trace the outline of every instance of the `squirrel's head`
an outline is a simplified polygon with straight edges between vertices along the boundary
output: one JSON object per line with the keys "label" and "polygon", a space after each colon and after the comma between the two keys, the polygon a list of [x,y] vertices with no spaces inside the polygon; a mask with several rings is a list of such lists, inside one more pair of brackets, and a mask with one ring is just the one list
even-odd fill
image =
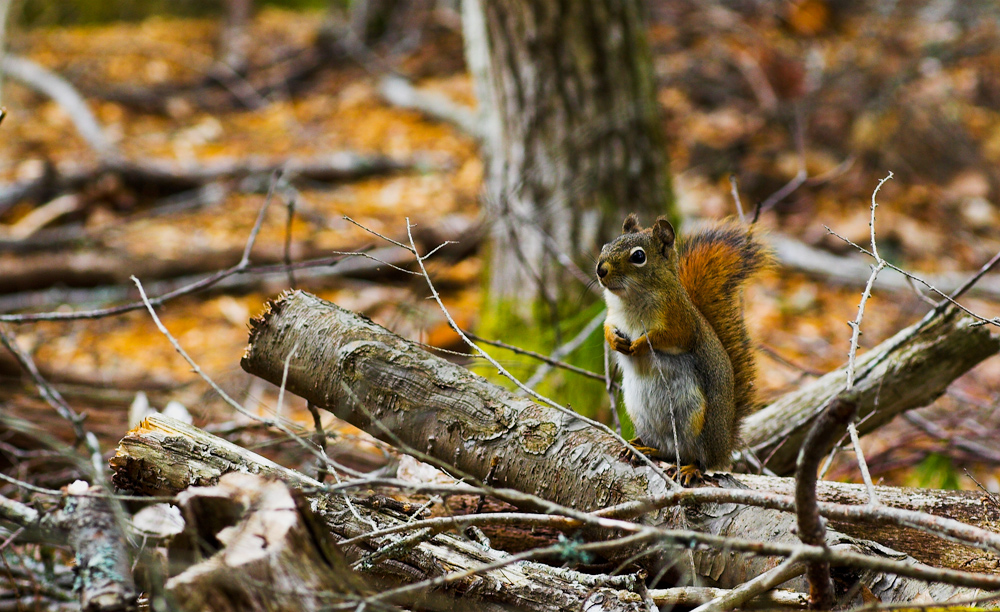
{"label": "squirrel's head", "polygon": [[665,275],[677,275],[677,252],[675,248],[675,229],[665,217],[660,216],[650,228],[640,228],[636,215],[632,212],[624,221],[622,235],[602,247],[596,269],[598,280],[604,288],[619,296],[626,294],[632,290],[661,284],[667,279]]}

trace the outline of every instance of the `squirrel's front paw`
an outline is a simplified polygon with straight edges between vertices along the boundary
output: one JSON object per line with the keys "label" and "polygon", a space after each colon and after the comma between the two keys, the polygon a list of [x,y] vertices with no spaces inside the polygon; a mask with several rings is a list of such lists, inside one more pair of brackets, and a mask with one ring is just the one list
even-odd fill
{"label": "squirrel's front paw", "polygon": [[650,343],[645,334],[630,343],[630,347],[629,354],[636,355],[640,355],[646,352],[650,349]]}
{"label": "squirrel's front paw", "polygon": [[628,355],[632,355],[632,347],[633,343],[628,338],[624,336],[617,330],[615,330],[615,334],[609,338],[609,343],[612,349],[623,354]]}

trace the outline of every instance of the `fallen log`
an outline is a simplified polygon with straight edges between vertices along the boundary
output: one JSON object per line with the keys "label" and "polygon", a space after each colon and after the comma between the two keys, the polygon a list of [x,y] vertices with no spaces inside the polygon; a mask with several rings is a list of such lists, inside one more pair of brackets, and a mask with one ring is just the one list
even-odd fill
{"label": "fallen log", "polygon": [[109,139],[84,100],[70,83],[57,74],[28,59],[5,53],[0,58],[0,72],[51,98],[67,113],[80,135],[99,157],[106,158],[118,157],[119,153],[118,149]]}
{"label": "fallen log", "polygon": [[[456,365],[436,357],[363,318],[303,292],[291,292],[270,303],[266,312],[251,322],[250,342],[241,364],[245,370],[279,385],[287,371],[286,388],[405,451],[408,447],[433,457],[460,471],[488,481],[495,486],[519,490],[571,508],[587,511],[667,493],[666,483],[647,465],[637,467],[620,458],[627,450],[616,438],[568,413],[515,396]],[[696,571],[728,589],[773,568],[773,560],[748,551],[775,552],[782,545],[799,545],[794,532],[794,517],[777,511],[734,504],[707,504],[681,515],[666,509],[646,516],[650,523],[672,528],[691,527],[704,533],[728,538],[726,546],[740,551],[700,548],[695,555]],[[840,584],[861,584],[885,602],[911,601],[922,594],[936,601],[972,595],[978,591],[917,580],[930,574],[911,571],[917,561],[896,551],[828,529],[826,542],[829,549],[846,552],[845,558],[833,562]],[[848,557],[863,567],[846,568]],[[906,560],[901,564],[883,563],[887,559]]]}
{"label": "fallen log", "polygon": [[[781,476],[793,472],[801,443],[815,419],[829,403],[838,398],[855,402],[858,406],[858,433],[863,435],[881,427],[902,412],[930,404],[946,391],[951,382],[1000,349],[1000,334],[995,326],[984,325],[952,306],[939,313],[934,312],[875,347],[856,360],[854,387],[846,392],[847,366],[842,367],[784,396],[746,419],[743,426],[743,439],[766,467]],[[828,450],[838,441],[831,440]]]}
{"label": "fallen log", "polygon": [[283,170],[291,181],[298,179],[328,183],[338,183],[413,169],[426,170],[435,168],[436,164],[417,159],[399,160],[379,155],[361,155],[347,150],[309,158],[291,157],[280,159],[258,156],[187,163],[153,159],[129,160],[116,156],[99,159],[97,163],[83,164],[69,163],[56,166],[48,165],[42,175],[0,187],[0,213],[21,200],[33,197],[51,198],[62,193],[78,191],[87,185],[96,183],[108,176],[116,177],[124,187],[134,190],[138,193],[160,197],[191,190],[216,181],[239,179],[257,175],[267,175]]}
{"label": "fallen log", "polygon": [[[830,284],[864,289],[871,274],[871,261],[868,257],[840,256],[788,236],[774,233],[769,235],[768,242],[774,250],[775,257],[782,267],[802,273]],[[945,294],[951,294],[965,283],[975,272],[956,272],[919,274],[921,279]],[[876,291],[912,292],[915,287],[925,289],[918,283],[913,283],[906,276],[891,268],[884,268],[873,285]],[[995,300],[1000,298],[1000,276],[985,276],[967,291],[968,295]],[[930,294],[931,298],[937,300],[940,296]]]}
{"label": "fallen log", "polygon": [[[873,539],[892,548],[911,555],[922,562],[939,567],[980,572],[995,572],[1000,564],[1000,555],[987,552],[942,538],[919,529],[894,525],[875,525],[850,521],[831,519],[830,525],[839,531],[855,537]],[[876,486],[875,490],[880,503],[888,507],[923,512],[950,518],[1000,534],[1000,507],[991,500],[988,493],[977,491],[926,489],[903,487]],[[839,504],[863,506],[869,502],[867,488],[862,484],[821,481],[817,487],[818,501]],[[794,481],[788,478],[739,474],[739,482],[752,490],[786,496],[794,495]]]}
{"label": "fallen log", "polygon": [[[138,257],[117,249],[95,247],[70,251],[30,254],[0,253],[0,313],[57,306],[65,303],[98,305],[138,299],[138,292],[128,278],[133,275],[151,282],[147,285],[150,295],[161,295],[203,282],[223,267],[240,262],[243,246],[189,252],[185,256],[166,260],[155,257]],[[307,242],[296,245],[294,268],[296,278],[304,283],[326,281],[333,277],[382,278],[412,266],[412,257],[407,250],[394,246],[383,247],[355,255],[331,255],[331,251]],[[212,284],[212,291],[277,291],[289,285],[282,245],[263,245],[254,249],[253,259],[256,265]],[[478,248],[482,237],[480,226],[475,220],[459,215],[452,215],[437,220],[416,234],[417,243],[429,250],[449,241],[454,242],[440,251],[447,261],[456,261]]]}
{"label": "fallen log", "polygon": [[[315,511],[338,541],[364,535],[376,527],[385,528],[403,524],[410,518],[387,509],[378,509],[351,502],[346,495],[319,493],[323,485],[314,479],[276,464],[256,454],[196,428],[161,415],[153,415],[124,437],[111,461],[115,485],[120,489],[146,495],[171,495],[190,486],[209,486],[217,483],[225,473],[242,472],[280,479],[294,487],[308,491]],[[644,610],[641,600],[635,593],[618,585],[626,581],[623,577],[605,577],[609,586],[602,584],[602,576],[590,576],[533,562],[523,562],[451,582],[440,590],[453,610],[458,596],[468,605],[474,602],[478,609],[489,612],[513,609],[542,612],[555,611],[576,612],[602,600],[605,610]],[[342,548],[344,553],[353,564],[368,555],[395,545],[395,553],[381,562],[366,566],[362,576],[382,586],[400,585],[501,561],[509,556],[451,533],[439,533],[409,546],[399,546],[399,535],[385,535]]]}
{"label": "fallen log", "polygon": [[[60,253],[29,258],[19,257],[27,265],[0,281],[0,313],[48,308],[55,309],[61,304],[100,306],[139,299],[138,290],[128,280],[131,275],[150,280],[148,290],[151,295],[163,295],[206,281],[221,267],[234,264],[240,260],[241,252],[229,248],[225,251],[209,251],[194,253],[180,261],[166,262],[156,258],[143,259],[131,257],[122,252],[109,252],[101,256],[92,252],[74,253]],[[305,246],[297,253],[309,259],[292,264],[296,279],[304,285],[324,283],[339,277],[362,278],[385,277],[387,273],[395,273],[390,266],[406,267],[413,261],[409,252],[398,247],[386,247],[366,253],[369,257],[321,256],[330,253],[328,249]],[[199,293],[278,291],[288,286],[288,269],[282,264],[283,254],[277,247],[255,252],[254,259],[262,264],[225,278]],[[52,287],[46,289],[24,290],[4,295],[5,291],[32,282]],[[0,265],[16,258],[0,255]]]}

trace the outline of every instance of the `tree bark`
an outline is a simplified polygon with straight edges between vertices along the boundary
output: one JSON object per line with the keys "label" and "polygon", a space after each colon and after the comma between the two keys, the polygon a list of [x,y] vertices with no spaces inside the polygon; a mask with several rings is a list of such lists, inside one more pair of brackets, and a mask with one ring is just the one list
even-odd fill
{"label": "tree bark", "polygon": [[646,33],[646,17],[640,0],[604,0],[580,3],[534,0],[499,2],[469,1],[463,11],[467,41],[466,51],[483,111],[494,115],[486,120],[487,200],[493,222],[490,290],[496,298],[528,317],[535,299],[546,294],[542,286],[559,287],[564,274],[543,246],[543,234],[551,237],[557,250],[575,259],[594,252],[617,231],[626,211],[635,211],[648,217],[669,212],[671,196],[665,161],[665,150]]}
{"label": "tree bark", "polygon": [[[236,471],[280,479],[294,487],[307,489],[314,509],[337,540],[356,537],[371,531],[374,525],[381,529],[403,524],[408,518],[390,510],[376,509],[355,503],[350,506],[345,495],[315,493],[323,487],[319,482],[194,427],[160,415],[148,418],[123,438],[111,463],[115,471],[114,482],[121,489],[149,495],[171,495],[192,485],[207,486],[217,483],[224,474]],[[473,602],[482,612],[499,612],[511,609],[542,612],[555,611],[576,612],[602,600],[606,610],[631,611],[644,610],[638,597],[627,589],[602,584],[600,576],[590,576],[533,562],[523,562],[451,583],[442,588],[440,601],[430,600],[431,609],[454,610],[459,598],[468,606]],[[353,563],[374,552],[396,545],[395,555],[367,567],[361,574],[374,585],[391,587],[503,560],[507,554],[484,547],[451,533],[440,533],[410,546],[399,547],[399,535],[381,536],[357,545],[343,546],[344,555]],[[605,577],[609,585],[621,584],[622,578]]]}
{"label": "tree bark", "polygon": [[[830,520],[830,526],[845,534],[875,541],[913,556],[920,561],[937,567],[982,572],[996,572],[1000,562],[1000,556],[944,539],[914,528],[835,520]],[[1000,534],[1000,507],[990,501],[988,493],[977,491],[945,490],[879,486],[875,488],[880,503],[889,507],[924,512],[953,519]],[[868,493],[865,485],[820,481],[817,487],[817,498],[821,502],[863,506],[868,503]],[[739,474],[739,482],[753,490],[781,495],[794,495],[794,481],[787,478]]]}
{"label": "tree bark", "polygon": [[236,472],[224,475],[215,486],[189,488],[179,496],[179,504],[185,519],[185,530],[171,540],[170,555],[172,563],[181,557],[198,559],[215,545],[219,549],[206,558],[192,564],[170,579],[165,586],[173,608],[193,612],[262,612],[289,611],[318,612],[340,603],[360,600],[374,591],[352,568],[321,520],[310,510],[308,500],[298,491],[291,491],[281,481],[268,481],[258,476]]}
{"label": "tree bark", "polygon": [[[646,466],[635,467],[620,458],[625,449],[614,437],[565,413],[518,398],[459,367],[434,356],[362,318],[302,292],[293,292],[272,303],[264,315],[252,321],[250,343],[242,361],[245,370],[279,384],[293,346],[299,347],[288,363],[287,388],[382,439],[432,455],[461,471],[484,479],[488,473],[492,484],[532,493],[551,501],[582,510],[594,510],[627,501],[665,494],[667,485]],[[676,528],[692,526],[706,533],[776,544],[797,544],[793,517],[781,512],[731,504],[707,504],[682,516],[665,509],[647,517],[650,522]],[[909,601],[921,593],[938,600],[971,594],[970,590],[922,582],[870,569],[852,572],[841,568],[837,576],[850,585],[859,580],[884,601]],[[695,559],[698,572],[725,587],[732,587],[773,567],[769,558],[714,550],[698,550]],[[914,560],[900,553],[828,529],[826,545],[835,550],[849,550],[889,558]]]}
{"label": "tree bark", "polygon": [[[846,392],[847,366],[842,367],[799,389],[786,395],[746,419],[743,425],[743,439],[760,460],[776,474],[783,475],[793,472],[801,443],[814,420],[835,397],[855,402],[858,406],[858,432],[862,435],[880,427],[902,412],[930,404],[945,391],[952,381],[1000,349],[1000,335],[994,326],[980,324],[973,318],[950,306],[939,314],[929,313],[927,317],[885,341],[856,360],[854,388]],[[837,440],[828,442],[831,449]]]}

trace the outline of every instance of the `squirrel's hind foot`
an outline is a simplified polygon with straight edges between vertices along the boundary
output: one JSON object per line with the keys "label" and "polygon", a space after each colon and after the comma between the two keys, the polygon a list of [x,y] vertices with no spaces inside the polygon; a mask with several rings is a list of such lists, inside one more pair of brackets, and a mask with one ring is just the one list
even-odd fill
{"label": "squirrel's hind foot", "polygon": [[632,448],[625,448],[620,455],[622,459],[627,460],[635,467],[644,463],[635,453],[632,449],[651,459],[656,459],[660,452],[658,449],[644,445],[641,439],[637,437],[628,441]]}
{"label": "squirrel's hind foot", "polygon": [[671,464],[666,470],[666,474],[671,478],[679,482],[682,486],[686,488],[705,483],[705,479],[700,469],[697,465],[691,464],[678,467]]}
{"label": "squirrel's hind foot", "polygon": [[[699,466],[695,464],[679,466],[669,465],[666,470],[666,474],[684,487],[690,487],[704,483],[705,479]],[[651,459],[657,460],[661,457],[659,449],[644,445],[641,439],[637,437],[629,441],[631,448],[624,449],[621,454],[621,458],[630,462],[634,467],[643,463],[632,449]]]}

